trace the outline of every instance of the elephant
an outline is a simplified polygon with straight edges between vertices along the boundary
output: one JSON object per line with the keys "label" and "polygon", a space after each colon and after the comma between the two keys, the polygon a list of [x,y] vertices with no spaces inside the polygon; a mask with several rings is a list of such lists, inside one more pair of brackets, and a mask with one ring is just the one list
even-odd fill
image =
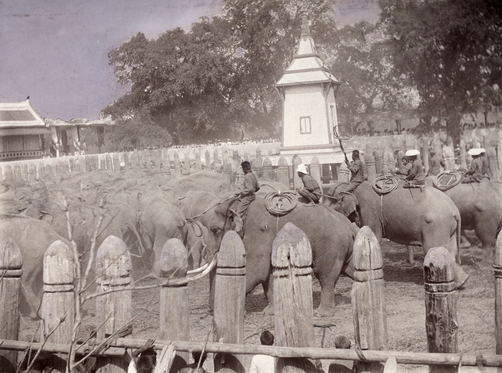
{"label": "elephant", "polygon": [[21,304],[20,308],[22,314],[35,318],[41,301],[43,290],[43,260],[45,252],[53,242],[59,240],[71,247],[69,242],[64,238],[56,233],[47,222],[31,218],[27,216],[10,214],[0,214],[0,244],[9,238],[13,239],[20,249],[23,258],[22,291]]}
{"label": "elephant", "polygon": [[171,238],[177,238],[186,244],[187,236],[187,229],[184,215],[178,207],[166,200],[158,196],[140,196],[140,202],[141,209],[139,221],[139,232],[146,250],[153,250],[154,259],[153,264],[154,273],[160,274],[160,270],[158,260],[160,257],[164,244]]}
{"label": "elephant", "polygon": [[[334,314],[335,302],[335,286],[342,272],[352,278],[353,270],[351,260],[354,240],[358,230],[345,216],[324,205],[307,206],[299,202],[292,211],[282,216],[274,216],[266,209],[265,193],[257,193],[256,199],[250,204],[246,220],[243,222],[233,210],[235,199],[224,201],[206,213],[206,218],[218,244],[225,233],[230,230],[240,231],[240,225],[244,223],[244,234],[243,241],[246,252],[246,290],[248,294],[259,285],[263,286],[268,302],[265,312],[271,312],[273,308],[273,280],[271,264],[271,257],[273,240],[286,223],[291,222],[305,233],[310,241],[313,258],[313,271],[321,286],[321,303],[315,312],[316,316],[330,316]],[[283,190],[290,190],[285,186]]]}
{"label": "elephant", "polygon": [[[491,262],[498,234],[502,228],[502,194],[498,191],[498,186],[488,180],[484,180],[480,183],[471,183],[465,184],[461,183],[443,192],[454,202],[460,212],[463,230],[474,230],[477,237],[481,242],[483,250],[483,260],[486,262]],[[433,183],[428,178],[428,183]]]}
{"label": "elephant", "polygon": [[[421,245],[425,253],[432,247],[443,246],[456,258],[456,264],[454,268],[454,278],[456,287],[461,288],[467,280],[468,276],[460,265],[459,247],[461,224],[460,212],[449,197],[437,189],[427,186],[420,188],[403,188],[403,182],[399,182],[398,187],[389,193],[381,195],[374,191],[370,183],[365,181],[356,188],[353,193],[340,193],[337,202],[331,198],[324,198],[323,203],[343,213],[360,226],[366,226],[370,227],[379,241],[385,238],[395,242],[407,245]],[[334,196],[339,185],[335,184],[328,189],[327,196]]]}

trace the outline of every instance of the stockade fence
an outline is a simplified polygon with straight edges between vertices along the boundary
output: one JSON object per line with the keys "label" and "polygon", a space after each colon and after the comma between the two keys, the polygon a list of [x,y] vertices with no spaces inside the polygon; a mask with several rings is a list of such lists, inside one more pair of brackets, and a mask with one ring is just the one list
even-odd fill
{"label": "stockade fence", "polygon": [[[233,180],[239,179],[240,173],[239,163],[243,160],[251,161],[253,168],[260,176],[280,181],[295,188],[297,181],[295,166],[302,162],[310,166],[312,175],[321,183],[328,184],[332,181],[347,181],[349,173],[344,163],[320,164],[317,156],[304,159],[298,156],[280,156],[279,144],[256,144],[252,146],[231,146],[177,149],[169,148],[126,152],[69,156],[7,162],[0,163],[0,182],[41,180],[45,181],[62,177],[81,172],[94,172],[100,170],[115,172],[133,169],[146,169],[175,176],[186,175],[205,169],[210,169],[228,174]],[[485,147],[489,163],[489,173],[493,181],[500,182],[499,170],[502,163],[502,130],[494,129],[483,129],[465,132],[456,155],[451,141],[442,141],[439,135],[419,138],[413,135],[403,135],[368,137],[356,136],[342,142],[347,152],[358,148],[365,154],[362,159],[367,169],[366,175],[369,181],[380,175],[388,174],[396,165],[400,166],[402,156],[407,149],[419,149],[426,173],[429,167],[429,151],[434,150],[437,154],[441,154],[445,162],[445,170],[451,170],[455,167],[467,168],[471,160],[466,150],[473,147]],[[266,155],[262,153],[262,148],[266,150]]]}
{"label": "stockade fence", "polygon": [[[160,278],[157,284],[133,287],[131,257],[125,243],[117,237],[109,236],[96,251],[97,291],[84,297],[75,288],[75,266],[78,254],[61,241],[54,242],[46,251],[43,262],[44,291],[40,309],[40,343],[18,341],[19,327],[19,305],[23,257],[13,239],[8,239],[0,245],[0,266],[2,273],[0,284],[0,361],[4,372],[14,371],[18,363],[18,350],[35,357],[38,351],[52,352],[55,371],[73,371],[75,364],[90,356],[96,357],[97,372],[126,372],[128,364],[125,348],[141,348],[147,340],[123,337],[131,334],[134,318],[131,291],[155,287],[160,291],[160,307],[159,330],[154,347],[159,353],[155,373],[175,371],[187,360],[187,352],[198,350],[213,353],[215,371],[245,372],[242,355],[265,354],[277,357],[277,372],[315,372],[313,359],[338,359],[355,361],[360,372],[397,372],[400,364],[428,364],[431,372],[455,372],[458,366],[502,367],[502,235],[498,236],[495,266],[496,355],[475,356],[458,352],[457,334],[456,291],[453,287],[453,272],[454,258],[442,247],[430,249],[424,260],[424,278],[428,353],[385,351],[387,338],[386,309],[382,254],[376,237],[368,227],[361,228],[354,242],[353,263],[355,269],[351,296],[356,349],[314,348],[312,278],[312,252],[306,234],[289,222],[278,234],[273,244],[271,260],[274,280],[275,330],[276,346],[244,345],[244,311],[246,263],[244,245],[236,232],[230,231],[225,234],[218,254],[204,270],[195,274],[187,273],[187,250],[178,239],[170,239],[165,243],[160,258]],[[213,331],[213,341],[190,342],[188,281],[192,275],[197,280],[207,274],[216,262]],[[77,331],[81,322],[80,307],[84,300],[96,300],[96,334],[86,340],[77,341]],[[72,365],[66,369],[68,360]]]}

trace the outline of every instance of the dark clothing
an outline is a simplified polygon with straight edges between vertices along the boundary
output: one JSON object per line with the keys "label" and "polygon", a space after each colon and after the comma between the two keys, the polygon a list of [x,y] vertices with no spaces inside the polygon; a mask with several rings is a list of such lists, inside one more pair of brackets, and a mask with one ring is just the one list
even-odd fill
{"label": "dark clothing", "polygon": [[298,190],[299,193],[306,198],[311,200],[315,203],[319,203],[319,196],[322,194],[321,189],[319,185],[315,179],[311,176],[307,174],[306,174],[301,178],[304,185],[304,188]]}
{"label": "dark clothing", "polygon": [[482,161],[482,175],[485,177],[490,178],[491,172],[490,174],[490,169],[489,162],[488,158],[486,154],[485,154],[480,157],[480,158]]}
{"label": "dark clothing", "polygon": [[247,216],[247,211],[249,206],[255,199],[255,194],[259,189],[258,181],[254,173],[250,171],[250,172],[246,173],[244,177],[243,188],[240,194],[239,203],[236,209],[236,213],[239,215],[243,222],[244,222]]}
{"label": "dark clothing", "polygon": [[356,159],[348,165],[348,167],[351,172],[351,177],[350,182],[360,182],[360,183],[364,181],[364,165],[360,159]]}
{"label": "dark clothing", "polygon": [[409,169],[409,171],[407,177],[406,175],[406,180],[412,185],[425,185],[426,176],[424,172],[421,160],[418,158],[413,161],[410,171]]}
{"label": "dark clothing", "polygon": [[470,166],[470,169],[467,171],[462,179],[462,183],[480,182],[483,177],[483,161],[479,157],[473,159]]}
{"label": "dark clothing", "polygon": [[445,164],[444,163],[437,154],[430,158],[429,165],[429,170],[428,175],[430,175],[435,176],[439,174],[441,170],[441,167],[444,167]]}
{"label": "dark clothing", "polygon": [[351,178],[348,185],[347,186],[344,191],[344,192],[351,193],[364,181],[364,165],[360,159],[357,159],[349,163],[348,168],[351,173]]}

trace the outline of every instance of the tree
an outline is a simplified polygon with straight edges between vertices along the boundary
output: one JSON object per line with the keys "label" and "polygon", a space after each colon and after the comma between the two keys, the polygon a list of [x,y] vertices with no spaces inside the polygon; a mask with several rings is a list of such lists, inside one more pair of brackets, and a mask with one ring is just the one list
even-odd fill
{"label": "tree", "polygon": [[193,24],[189,33],[179,29],[167,31],[154,40],[148,40],[140,33],[109,53],[110,63],[115,69],[115,73],[120,83],[131,85],[128,93],[103,110],[104,114],[125,120],[134,119],[164,127],[177,143],[192,142],[213,137],[238,137],[244,129],[248,131],[264,130],[273,133],[278,126],[282,112],[280,98],[274,86],[291,58],[300,33],[301,16],[306,13],[311,20],[314,36],[321,43],[334,28],[334,22],[331,16],[334,0],[257,0],[253,1],[228,0],[223,2],[223,15],[211,18],[203,18]]}
{"label": "tree", "polygon": [[445,119],[448,133],[457,145],[461,134],[460,119],[464,113],[470,113],[501,105],[502,101],[500,86],[502,79],[502,5],[499,0],[427,0],[423,1],[405,0],[380,0],[382,22],[386,24],[388,33],[391,37],[391,43],[393,62],[397,73],[416,87],[420,96],[420,110],[423,116],[435,117]]}
{"label": "tree", "polygon": [[382,24],[373,24],[363,21],[352,25],[348,25],[336,32],[331,69],[333,73],[341,82],[337,95],[337,109],[339,113],[340,124],[348,126],[355,132],[360,124],[366,122],[371,129],[372,122],[383,118],[394,121],[400,120],[410,115],[414,108],[414,99],[416,95],[412,87],[408,86],[395,74],[390,56],[389,45]]}

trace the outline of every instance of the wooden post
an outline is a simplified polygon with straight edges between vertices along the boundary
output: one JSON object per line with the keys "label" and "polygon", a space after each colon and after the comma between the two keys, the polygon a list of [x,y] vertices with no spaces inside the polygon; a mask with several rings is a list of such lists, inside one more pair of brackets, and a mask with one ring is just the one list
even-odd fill
{"label": "wooden post", "polygon": [[188,151],[184,153],[184,162],[182,170],[182,174],[185,175],[189,175],[191,170],[190,171],[191,165],[190,159],[189,154],[189,153]]}
{"label": "wooden post", "polygon": [[201,154],[200,150],[195,150],[195,171],[197,172],[201,170],[202,168]]}
{"label": "wooden post", "polygon": [[23,164],[21,170],[21,176],[23,181],[29,181],[28,174],[28,166],[27,164]]}
{"label": "wooden post", "polygon": [[344,161],[339,165],[338,172],[338,182],[349,182],[351,175],[351,173]]}
{"label": "wooden post", "polygon": [[453,148],[449,146],[445,146],[443,147],[443,151],[445,166],[445,170],[449,171],[453,170],[455,165],[454,152]]}
{"label": "wooden post", "polygon": [[[457,310],[456,306],[457,300],[457,293],[453,279],[455,260],[445,247],[434,247],[429,250],[426,255],[424,261],[425,302],[426,310],[426,329],[428,345],[428,352],[433,353],[437,352],[450,353],[454,353],[458,352],[458,346],[457,333],[458,329]],[[443,372],[456,372],[458,367],[452,366],[430,365],[430,373]]]}
{"label": "wooden post", "polygon": [[[44,255],[43,264],[43,271],[44,291],[41,306],[41,340],[51,343],[60,343],[65,344],[71,342],[74,323],[74,292],[75,270],[74,255],[71,249],[63,242],[58,240],[51,244]],[[57,355],[53,357],[53,364],[55,371],[62,373],[66,371],[66,357],[62,355]]]}
{"label": "wooden post", "polygon": [[490,146],[486,149],[486,155],[484,155],[488,158],[489,170],[491,174],[490,175],[491,180],[495,182],[499,182],[500,181],[499,176],[499,171],[497,157],[496,151],[494,147]]}
{"label": "wooden post", "polygon": [[[220,341],[222,338],[224,343],[232,343],[243,344],[244,340],[244,321],[246,286],[246,268],[245,249],[241,239],[235,231],[228,231],[222,239],[218,258],[215,283],[214,308],[214,341]],[[214,359],[215,372],[222,370],[243,373],[245,369],[239,357],[228,354],[217,354]]]}
{"label": "wooden post", "polygon": [[3,180],[6,181],[13,181],[13,176],[12,167],[10,165],[6,165],[4,169],[4,175]]}
{"label": "wooden post", "polygon": [[381,176],[383,173],[383,154],[382,150],[378,149],[376,149],[373,153],[373,154],[375,161],[375,168],[376,176]]}
{"label": "wooden post", "polygon": [[124,168],[126,171],[130,169],[131,167],[129,159],[129,154],[128,152],[124,152],[123,154],[124,164]]}
{"label": "wooden post", "polygon": [[102,156],[99,157],[100,161],[100,169],[111,170],[109,171],[113,170],[113,160],[111,155],[110,154],[106,154],[104,157]]}
{"label": "wooden post", "polygon": [[206,169],[210,169],[211,167],[210,153],[209,150],[206,150],[205,153],[205,163]]}
{"label": "wooden post", "polygon": [[[19,332],[19,313],[22,265],[22,255],[20,249],[13,240],[9,238],[0,244],[0,305],[0,339],[17,340]],[[17,351],[0,350],[0,366],[8,373],[16,371],[17,363]]]}
{"label": "wooden post", "polygon": [[277,177],[277,181],[285,185],[289,188],[290,186],[290,182],[288,166],[287,160],[284,157],[280,157],[278,162]]}
{"label": "wooden post", "polygon": [[28,181],[34,181],[38,180],[37,173],[37,168],[35,164],[30,164],[29,166],[28,177]]}
{"label": "wooden post", "polygon": [[293,188],[295,189],[299,187],[301,188],[304,186],[302,181],[298,175],[297,171],[296,171],[299,164],[303,163],[301,157],[297,156],[294,156],[292,160],[292,164],[293,182]]}
{"label": "wooden post", "polygon": [[178,152],[174,152],[174,169],[177,176],[180,176],[181,174],[181,168],[180,163],[179,156]]}
{"label": "wooden post", "polygon": [[[498,355],[502,354],[502,232],[498,234],[497,239],[493,265],[494,269],[495,283],[495,327],[496,349],[496,354]],[[502,368],[498,368],[498,372],[502,372]]]}
{"label": "wooden post", "polygon": [[268,179],[273,180],[274,176],[274,173],[271,160],[267,157],[263,160],[262,175],[262,177]]}
{"label": "wooden post", "polygon": [[260,159],[256,158],[251,162],[251,166],[252,170],[258,178],[261,178],[262,176],[262,161],[260,156]]}
{"label": "wooden post", "polygon": [[113,170],[117,172],[120,171],[121,167],[120,166],[120,162],[119,155],[117,154],[113,154],[112,158],[113,162]]}
{"label": "wooden post", "polygon": [[[189,341],[190,314],[188,284],[182,285],[163,285],[160,291],[160,331],[159,336],[161,340],[176,340]],[[188,253],[183,243],[178,238],[172,238],[165,243],[162,249],[160,259],[160,276],[165,279],[186,277],[188,269]],[[173,365],[176,371],[182,368],[188,361],[188,353],[177,353]]]}
{"label": "wooden post", "polygon": [[466,145],[464,140],[463,137],[460,141],[460,168],[465,169],[467,168],[466,157]]}
{"label": "wooden post", "polygon": [[322,185],[321,176],[321,166],[318,158],[316,156],[314,157],[313,157],[310,163],[310,174],[318,183],[320,187]]}
{"label": "wooden post", "polygon": [[366,165],[366,174],[368,182],[372,182],[376,177],[375,157],[371,154],[365,154],[364,157],[364,161]]}
{"label": "wooden post", "polygon": [[[360,347],[362,351],[367,350],[377,350],[385,348],[387,341],[387,327],[383,273],[383,261],[380,247],[377,239],[372,231],[369,227],[365,226],[359,230],[354,242],[353,259],[355,271],[351,294],[356,342]],[[358,372],[377,372],[382,368],[381,363],[371,362],[357,362]]]}
{"label": "wooden post", "polygon": [[[275,345],[293,347],[313,347],[315,343],[315,337],[313,325],[312,262],[312,252],[310,243],[305,233],[289,221],[278,233],[273,243],[272,253],[274,306],[275,332]],[[312,363],[306,358],[292,359],[279,358],[277,362],[277,372],[310,372]]]}
{"label": "wooden post", "polygon": [[[131,283],[131,261],[130,254],[126,245],[122,240],[114,236],[108,236],[103,242],[98,249],[96,257],[97,292],[101,293],[113,290],[113,292],[96,297],[96,314],[97,338],[104,338],[112,335],[120,330],[125,330],[124,334],[130,334],[132,330],[132,291],[128,289]],[[122,357],[107,357],[98,359],[98,373],[124,373],[127,369],[128,365],[128,361]]]}

